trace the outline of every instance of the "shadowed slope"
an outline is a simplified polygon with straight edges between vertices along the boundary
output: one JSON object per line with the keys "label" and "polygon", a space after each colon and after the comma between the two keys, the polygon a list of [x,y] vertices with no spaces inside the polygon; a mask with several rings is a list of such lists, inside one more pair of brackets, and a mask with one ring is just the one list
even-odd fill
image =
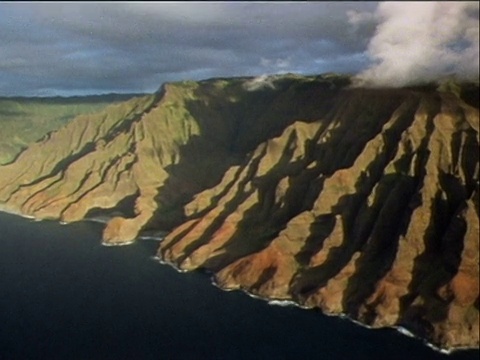
{"label": "shadowed slope", "polygon": [[[432,91],[368,90],[343,90],[330,102],[329,112],[321,113],[315,122],[297,122],[287,127],[283,134],[260,145],[234,180],[231,174],[241,170],[234,167],[219,185],[200,194],[185,208],[190,220],[170,233],[161,245],[159,255],[185,270],[204,268],[214,272],[219,285],[226,288],[241,288],[267,298],[290,299],[311,307],[319,307],[330,313],[345,313],[373,326],[403,325],[424,337],[444,347],[478,346],[478,250],[478,214],[475,210],[479,172],[478,149],[478,111],[452,94]],[[228,182],[228,192],[220,192]],[[201,204],[214,204],[205,209]]]}
{"label": "shadowed slope", "polygon": [[76,221],[94,214],[114,216],[107,224],[103,235],[105,244],[124,244],[135,240],[142,231],[171,231],[161,244],[158,256],[184,270],[206,269],[214,273],[218,285],[231,289],[241,288],[264,297],[289,300],[330,313],[344,313],[374,327],[402,325],[441,347],[478,347],[479,249],[478,189],[479,175],[479,104],[474,102],[475,86],[436,89],[431,86],[403,89],[370,89],[348,88],[348,78],[339,76],[304,77],[287,75],[272,77],[263,82],[249,78],[215,79],[164,85],[158,94],[135,98],[92,115],[80,117],[23,152],[12,164],[0,167],[0,200],[6,209],[35,217]]}

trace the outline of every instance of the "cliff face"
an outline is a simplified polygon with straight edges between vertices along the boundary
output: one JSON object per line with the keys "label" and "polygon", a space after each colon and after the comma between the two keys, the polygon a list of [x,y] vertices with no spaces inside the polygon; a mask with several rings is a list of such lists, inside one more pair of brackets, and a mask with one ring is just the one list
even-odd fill
{"label": "cliff face", "polygon": [[243,165],[230,170],[218,186],[200,193],[186,208],[189,220],[169,234],[161,246],[160,255],[183,269],[205,268],[213,271],[220,286],[226,288],[242,288],[264,297],[293,300],[308,307],[319,307],[327,313],[344,313],[374,327],[404,325],[434,342],[449,347],[478,345],[478,260],[479,255],[478,186],[478,111],[451,94],[406,92],[395,90],[348,90],[333,100],[331,109],[313,122],[297,122],[286,128],[282,135],[259,145]]}
{"label": "cliff face", "polygon": [[283,77],[260,82],[250,79],[224,79],[168,84],[158,94],[136,98],[108,108],[98,114],[78,118],[43,141],[30,146],[14,163],[0,168],[0,200],[7,209],[37,217],[73,221],[104,212],[123,211],[123,216],[114,217],[105,227],[104,242],[116,244],[133,241],[142,230],[172,230],[161,244],[158,255],[184,270],[209,269],[223,288],[240,288],[267,298],[290,300],[331,313],[343,313],[373,327],[402,325],[441,347],[479,347],[479,124],[478,105],[469,87],[467,96],[430,88],[394,89],[346,89],[347,78],[327,77]]}
{"label": "cliff face", "polygon": [[165,85],[158,94],[134,98],[128,101],[110,106],[98,113],[80,116],[63,127],[21,153],[16,161],[0,168],[0,201],[8,210],[40,218],[59,219],[67,222],[79,220],[108,208],[110,212],[124,210],[126,216],[116,217],[109,222],[104,233],[104,242],[121,243],[133,241],[141,229],[170,228],[183,220],[183,206],[196,193],[216,184],[225,170],[238,162],[259,143],[279,132],[298,117],[314,119],[318,110],[315,103],[307,100],[327,88],[345,84],[345,79],[326,79],[283,77],[272,83],[260,83],[247,79],[222,79],[200,82],[187,82]]}

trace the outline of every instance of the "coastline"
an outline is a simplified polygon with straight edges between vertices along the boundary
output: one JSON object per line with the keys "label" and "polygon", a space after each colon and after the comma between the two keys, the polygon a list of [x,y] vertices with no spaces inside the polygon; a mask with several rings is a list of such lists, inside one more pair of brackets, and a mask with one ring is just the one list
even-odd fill
{"label": "coastline", "polygon": [[[305,306],[292,300],[268,298],[257,295],[241,287],[235,288],[222,288],[215,280],[214,273],[210,277],[210,284],[225,292],[239,291],[254,299],[266,302],[271,306],[292,307],[296,307],[305,310],[309,310],[318,309],[323,315],[331,317],[336,317],[362,327],[371,330],[392,329],[403,335],[418,340],[428,347],[437,352],[447,355],[451,355],[463,351],[472,351],[479,350],[480,348],[476,347],[471,347],[465,346],[445,348],[432,343],[416,335],[406,328],[402,326],[397,325],[381,327],[374,327],[370,326],[350,317],[344,313],[327,313],[316,307],[311,307]],[[67,225],[71,223],[62,221],[55,219],[40,219],[30,215],[26,215],[16,211],[11,210],[6,207],[4,203],[0,203],[0,212],[21,217],[28,220],[36,222],[45,221],[51,221],[56,222],[60,225]],[[127,242],[112,243],[100,242],[100,246],[111,247],[120,247],[134,244],[138,241],[146,240],[162,242],[163,236],[140,235],[137,239]],[[179,273],[186,273],[191,271],[178,268],[175,264],[164,260],[157,255],[150,256],[150,258],[160,264],[169,266]],[[109,217],[87,218],[80,220],[82,222],[94,222],[104,224],[108,223]]]}
{"label": "coastline", "polygon": [[[402,326],[397,325],[381,327],[374,327],[370,326],[350,317],[344,313],[328,313],[323,311],[319,308],[305,306],[292,300],[266,298],[250,292],[243,288],[223,288],[215,281],[214,274],[210,278],[211,285],[225,292],[229,292],[238,291],[243,293],[249,297],[258,300],[266,302],[271,306],[294,307],[304,310],[311,310],[318,309],[323,315],[331,317],[336,317],[340,319],[348,321],[358,326],[371,330],[392,329],[403,335],[417,340],[421,342],[426,346],[439,353],[449,355],[463,351],[472,351],[479,350],[480,348],[474,347],[462,347],[444,348],[430,342],[423,338],[416,335],[408,329]],[[171,267],[179,273],[186,273],[190,271],[184,270],[179,268],[173,263],[166,261],[155,255],[150,258],[163,265],[167,265]]]}
{"label": "coastline", "polygon": [[[147,240],[152,241],[162,241],[166,235],[166,231],[159,231],[154,233],[150,232],[140,233],[138,237],[132,241],[118,242],[111,242],[111,243],[102,241],[100,245],[108,247],[125,246],[133,244],[137,241]],[[58,224],[63,226],[68,225],[75,222],[70,222],[64,221],[57,219],[46,219],[36,218],[35,216],[23,214],[22,212],[12,210],[3,203],[0,202],[0,212],[12,215],[17,216],[30,220],[34,222],[49,221],[57,222]],[[115,216],[115,214],[111,215],[113,216],[92,217],[79,220],[79,222],[92,222],[102,224],[107,224],[109,220]]]}

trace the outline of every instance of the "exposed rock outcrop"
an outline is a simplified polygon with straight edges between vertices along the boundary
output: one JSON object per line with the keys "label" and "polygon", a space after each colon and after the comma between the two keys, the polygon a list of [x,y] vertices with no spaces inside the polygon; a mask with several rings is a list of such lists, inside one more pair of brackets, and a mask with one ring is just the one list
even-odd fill
{"label": "exposed rock outcrop", "polygon": [[267,79],[236,78],[166,84],[158,94],[136,98],[108,108],[98,114],[80,117],[22,153],[16,161],[0,168],[0,201],[6,209],[35,217],[75,221],[98,214],[124,212],[110,219],[104,231],[104,243],[117,244],[132,242],[142,230],[171,230],[159,248],[159,256],[185,270],[206,269],[214,273],[217,283],[224,288],[245,290],[266,298],[292,300],[307,307],[318,307],[328,313],[343,313],[373,327],[402,326],[444,348],[479,347],[479,120],[478,105],[469,94],[479,90],[469,86],[465,93],[427,87],[404,89],[371,89],[347,88],[348,78],[331,76],[307,77],[285,76]]}
{"label": "exposed rock outcrop", "polygon": [[185,209],[189,220],[170,233],[162,244],[159,255],[184,270],[204,268],[214,272],[217,283],[224,288],[243,289],[263,297],[295,301],[307,307],[319,307],[326,313],[342,313],[374,327],[401,325],[440,346],[448,348],[478,346],[478,267],[479,253],[478,186],[479,172],[478,149],[478,111],[452,94],[427,91],[363,90],[344,90],[331,104],[331,111],[323,114],[315,122],[297,122],[286,128],[282,135],[258,146],[249,159],[241,168],[232,168],[218,186],[200,193]]}
{"label": "exposed rock outcrop", "polygon": [[[103,240],[108,243],[132,242],[141,230],[156,228],[171,228],[184,218],[182,206],[190,200],[194,194],[216,184],[226,170],[239,161],[259,143],[280,132],[297,117],[313,119],[318,110],[314,103],[306,101],[314,94],[322,91],[327,87],[338,87],[345,84],[345,78],[329,79],[284,76],[265,88],[256,83],[255,90],[249,89],[252,79],[218,79],[201,82],[187,82],[165,85],[157,94],[139,97],[111,106],[96,114],[80,116],[23,152],[16,161],[0,168],[0,201],[8,210],[43,219],[59,219],[67,222],[79,220],[101,212],[101,208],[114,212],[127,209],[127,216],[118,216],[107,224]],[[290,107],[298,101],[307,105]]]}

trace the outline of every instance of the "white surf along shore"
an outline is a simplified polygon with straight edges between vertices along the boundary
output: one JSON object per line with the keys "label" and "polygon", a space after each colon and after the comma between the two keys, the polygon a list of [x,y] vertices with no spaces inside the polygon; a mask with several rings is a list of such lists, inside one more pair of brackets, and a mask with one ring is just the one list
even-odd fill
{"label": "white surf along shore", "polygon": [[[111,247],[118,247],[123,246],[130,245],[134,243],[139,240],[162,241],[167,234],[167,231],[145,231],[140,233],[138,237],[132,241],[115,243],[107,243],[102,241],[100,245]],[[0,212],[2,212],[21,217],[35,222],[46,221],[53,221],[58,223],[61,225],[69,225],[75,222],[67,222],[56,219],[45,219],[37,218],[31,215],[27,215],[17,211],[13,211],[3,203],[0,203]],[[113,213],[110,215],[99,216],[93,217],[88,217],[78,221],[87,222],[91,222],[103,224],[107,224],[114,216],[124,215],[120,213]]]}
{"label": "white surf along shore", "polygon": [[[308,307],[291,300],[266,298],[255,294],[243,288],[222,288],[215,280],[214,274],[211,277],[211,284],[224,292],[239,291],[254,299],[264,301],[273,306],[277,306],[286,307],[291,306],[306,310],[311,310],[315,307]],[[384,329],[389,328],[393,329],[401,334],[418,340],[422,342],[427,346],[436,351],[445,354],[451,354],[455,352],[466,350],[475,350],[475,347],[466,347],[444,348],[440,347],[417,336],[408,329],[402,326],[395,325],[390,327],[384,327]],[[133,244],[139,240],[145,240],[161,242],[168,233],[164,231],[152,231],[142,233],[134,240],[129,242],[113,243],[100,242],[102,246],[111,247],[120,247]],[[67,225],[72,223],[50,219],[40,219],[11,210],[0,202],[0,212],[22,217],[35,222],[44,221],[55,221],[62,225]],[[322,311],[323,315],[337,317],[346,320],[357,325],[368,329],[377,330],[382,329],[370,326],[350,317],[344,313],[327,313]],[[120,214],[113,214],[109,216],[101,216],[86,218],[80,221],[101,223],[106,224],[110,219]],[[179,268],[173,263],[164,260],[155,254],[150,258],[162,265],[168,265],[180,273],[185,273],[189,270],[184,270]]]}

